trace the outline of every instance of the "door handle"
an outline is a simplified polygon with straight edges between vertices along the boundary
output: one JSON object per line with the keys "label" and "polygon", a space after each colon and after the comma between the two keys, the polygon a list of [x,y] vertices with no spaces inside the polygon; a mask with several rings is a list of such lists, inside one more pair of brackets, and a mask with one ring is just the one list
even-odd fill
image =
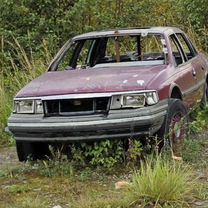
{"label": "door handle", "polygon": [[192,74],[195,78],[196,75],[196,72],[194,68],[192,68]]}

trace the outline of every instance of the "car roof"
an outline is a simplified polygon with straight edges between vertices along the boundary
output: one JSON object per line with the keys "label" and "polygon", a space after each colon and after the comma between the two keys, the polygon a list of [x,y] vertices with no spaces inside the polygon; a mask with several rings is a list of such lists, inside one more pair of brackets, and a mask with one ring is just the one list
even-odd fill
{"label": "car roof", "polygon": [[93,38],[105,37],[112,36],[117,36],[130,35],[134,35],[143,33],[144,34],[152,33],[167,34],[175,33],[179,33],[183,32],[179,29],[175,27],[146,27],[142,28],[132,28],[120,29],[118,28],[110,30],[99,31],[95,31],[87,33],[86,33],[76,36],[72,39],[73,41],[77,40]]}

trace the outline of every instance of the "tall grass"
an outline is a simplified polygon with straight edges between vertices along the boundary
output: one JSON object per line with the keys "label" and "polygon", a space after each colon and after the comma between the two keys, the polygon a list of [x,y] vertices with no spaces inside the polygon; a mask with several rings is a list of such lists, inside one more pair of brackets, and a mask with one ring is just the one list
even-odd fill
{"label": "tall grass", "polygon": [[[4,129],[6,125],[8,117],[12,110],[12,104],[13,104],[12,100],[15,95],[24,85],[38,76],[42,73],[47,70],[49,60],[52,55],[50,55],[47,43],[47,41],[44,41],[42,47],[42,51],[39,51],[40,55],[35,54],[31,53],[27,53],[25,49],[21,45],[18,40],[14,37],[12,42],[3,39],[3,36],[1,39],[1,50],[0,54],[1,58],[0,65],[0,136],[1,134],[0,140],[0,144],[4,143],[9,137],[4,138]],[[11,49],[8,51],[5,50],[5,45]],[[42,58],[42,54],[46,54],[46,59]]]}
{"label": "tall grass", "polygon": [[165,159],[159,156],[155,159],[151,158],[144,163],[142,161],[141,165],[140,170],[136,172],[133,176],[132,183],[127,193],[130,198],[131,198],[132,204],[136,203],[141,203],[141,200],[148,204],[148,203],[156,205],[165,206],[174,206],[179,207],[188,205],[187,203],[187,199],[190,198],[191,193],[193,190],[195,185],[195,181],[193,178],[192,171],[187,167],[182,164],[175,164],[175,163]]}

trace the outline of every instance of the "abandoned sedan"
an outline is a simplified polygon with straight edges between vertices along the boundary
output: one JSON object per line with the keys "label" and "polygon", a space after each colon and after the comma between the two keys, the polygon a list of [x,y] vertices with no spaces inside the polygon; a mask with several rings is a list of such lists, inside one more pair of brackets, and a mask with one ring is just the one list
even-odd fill
{"label": "abandoned sedan", "polygon": [[48,144],[55,142],[64,142],[98,140],[109,138],[123,138],[152,136],[157,135],[161,138],[167,135],[170,139],[173,145],[181,141],[184,136],[188,110],[199,102],[207,104],[207,87],[208,79],[207,74],[208,62],[204,55],[197,51],[186,34],[177,28],[165,27],[153,27],[152,28],[122,29],[88,33],[74,37],[63,46],[49,66],[48,72],[37,78],[20,90],[14,99],[14,109],[8,121],[8,127],[15,137],[18,156],[20,161],[26,160],[30,154],[34,158],[40,158],[48,153]]}

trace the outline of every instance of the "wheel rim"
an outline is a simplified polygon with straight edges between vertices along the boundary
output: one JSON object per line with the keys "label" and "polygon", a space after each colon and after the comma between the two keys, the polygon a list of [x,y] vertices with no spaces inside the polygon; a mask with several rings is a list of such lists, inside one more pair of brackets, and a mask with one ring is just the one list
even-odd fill
{"label": "wheel rim", "polygon": [[182,118],[181,114],[177,113],[179,114],[174,115],[171,120],[171,124],[172,136],[173,139],[179,139],[181,134],[181,127],[180,129]]}
{"label": "wheel rim", "polygon": [[169,132],[170,143],[172,148],[172,152],[174,156],[182,157],[182,151],[183,143],[186,133],[186,123],[184,118],[183,117],[182,113],[178,112],[179,113],[174,114],[172,118],[171,119],[170,127]]}

